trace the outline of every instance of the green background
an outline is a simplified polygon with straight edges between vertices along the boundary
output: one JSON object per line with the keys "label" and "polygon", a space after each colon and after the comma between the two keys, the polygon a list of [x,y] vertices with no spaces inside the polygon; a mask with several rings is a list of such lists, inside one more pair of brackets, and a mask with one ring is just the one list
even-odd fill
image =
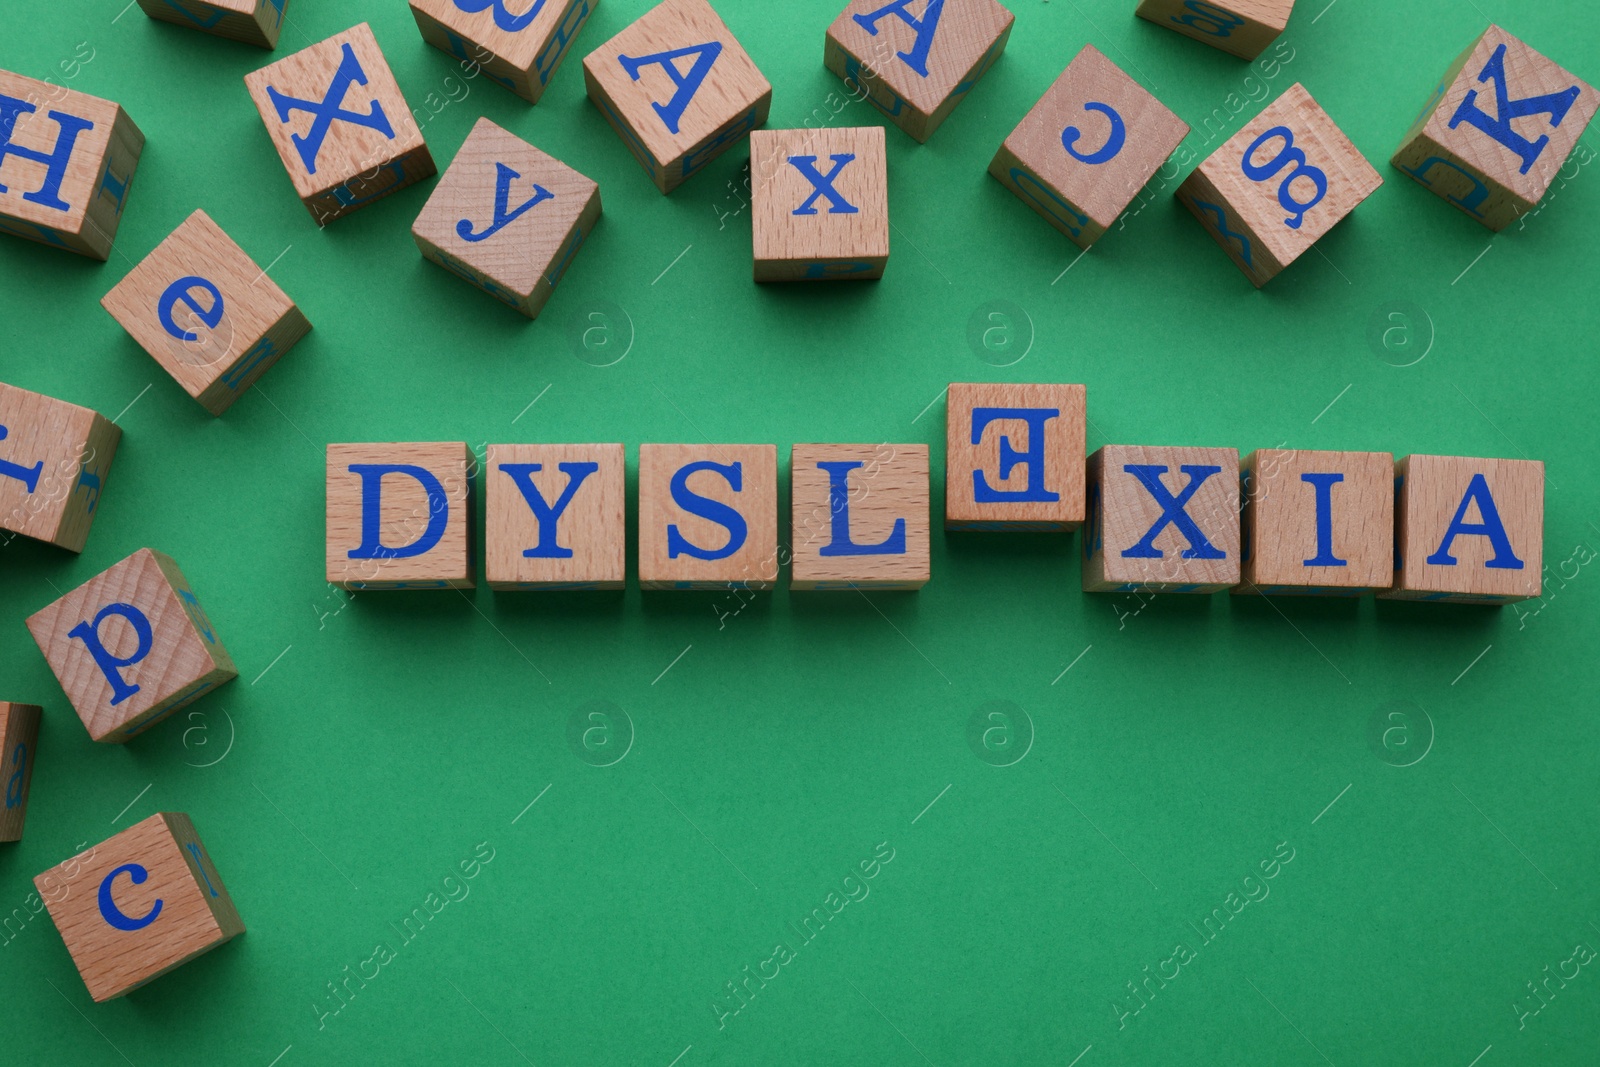
{"label": "green background", "polygon": [[[1600,185],[1589,132],[1541,214],[1494,236],[1385,162],[1445,67],[1492,19],[1590,80],[1600,74],[1600,45],[1579,2],[1300,0],[1275,75],[1133,17],[1134,0],[1019,0],[1008,51],[926,146],[889,131],[893,259],[881,283],[755,287],[741,145],[664,199],[584,97],[578,60],[645,10],[646,0],[604,0],[537,108],[425,47],[404,4],[293,0],[276,54],[148,20],[119,0],[61,0],[0,10],[1,66],[120,101],[149,138],[109,264],[10,239],[0,240],[0,378],[116,416],[126,432],[83,555],[15,539],[0,550],[2,696],[46,706],[25,841],[0,848],[0,981],[6,1062],[710,1064],[1427,1064],[1595,1063],[1600,979],[1590,966],[1521,1023],[1512,1003],[1583,943],[1600,947],[1594,677],[1600,501],[1593,416]],[[323,445],[337,440],[618,441],[661,441],[776,442],[810,441],[925,442],[933,448],[934,514],[942,514],[943,387],[952,380],[1087,382],[1093,448],[1108,442],[1382,450],[1544,459],[1547,486],[1545,602],[1513,608],[1083,595],[1074,536],[945,535],[935,523],[932,582],[918,594],[763,594],[745,608],[719,594],[340,594],[323,581]],[[984,171],[999,142],[1084,42],[1094,43],[1196,127],[1217,108],[1227,133],[1300,80],[1382,172],[1386,185],[1266,290],[1257,293],[1164,187],[1085,258]],[[483,114],[600,181],[606,214],[540,319],[532,324],[420,258],[408,231],[432,181],[317,230],[294,194],[241,82],[245,72],[367,19],[398,79],[422,126],[441,169]],[[26,616],[144,545],[176,557],[240,667],[240,679],[123,748],[91,744],[22,624]],[[247,935],[112,1004],[92,1004],[49,920],[28,909],[33,875],[159,809],[193,816],[250,930]],[[96,304],[100,296],[197,206],[209,212],[299,304],[316,328],[222,419],[206,416]],[[841,0],[717,5],[774,86],[773,128],[832,113],[845,93],[821,64],[823,33]],[[789,931],[884,841],[895,856],[809,945]],[[408,945],[393,928],[484,841],[495,857]],[[720,1030],[712,1000],[782,940],[797,956]],[[1192,929],[1279,849],[1294,858],[1209,945]],[[1135,1016],[1128,990],[1181,942],[1195,958]],[[395,956],[336,1016],[326,990],[384,942]],[[1018,306],[996,351],[968,344],[969,319],[997,298]],[[994,700],[1012,705],[986,748],[968,741],[972,716]],[[594,700],[616,706],[586,749],[569,728]],[[832,123],[881,121],[852,103]],[[1372,344],[1372,321],[1401,328]]]}

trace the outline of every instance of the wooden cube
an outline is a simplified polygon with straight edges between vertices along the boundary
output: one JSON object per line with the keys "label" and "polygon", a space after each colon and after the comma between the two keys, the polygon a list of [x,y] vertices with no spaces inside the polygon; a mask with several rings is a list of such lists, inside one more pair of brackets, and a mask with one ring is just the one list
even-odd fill
{"label": "wooden cube", "polygon": [[26,625],[94,742],[124,743],[208,691],[237,677],[235,666],[187,580],[171,558],[146,547],[29,617]]}
{"label": "wooden cube", "polygon": [[1284,31],[1292,13],[1295,0],[1230,0],[1225,4],[1214,3],[1209,0],[1141,0],[1136,12],[1138,16],[1244,59],[1253,60]]}
{"label": "wooden cube", "polygon": [[1503,604],[1542,596],[1544,509],[1544,464],[1539,461],[1410,455],[1396,465],[1396,555],[1393,588],[1381,598],[1483,604]]}
{"label": "wooden cube", "polygon": [[791,488],[793,515],[791,588],[803,590],[919,589],[929,581],[931,573],[928,448],[924,444],[795,444],[791,456]]}
{"label": "wooden cube", "polygon": [[686,445],[642,444],[639,456],[639,581],[642,589],[774,589],[778,572],[776,447],[772,445]]}
{"label": "wooden cube", "polygon": [[1299,83],[1286,91],[1200,165],[1178,189],[1177,196],[1201,222],[1257,288],[1282,271],[1383,183],[1381,177]]}
{"label": "wooden cube", "polygon": [[327,509],[326,578],[330,584],[350,590],[467,589],[475,587],[471,543],[471,488],[477,461],[464,441],[439,443],[375,443],[329,444],[327,450]]}
{"label": "wooden cube", "polygon": [[1595,115],[1600,98],[1591,86],[1493,24],[1451,66],[1392,158],[1392,164],[1492,230],[1500,230],[1537,206]]}
{"label": "wooden cube", "polygon": [[189,816],[177,813],[157,813],[36,877],[33,882],[95,1002],[117,998],[246,931],[243,923]]}
{"label": "wooden cube", "polygon": [[1157,592],[1209,594],[1240,583],[1239,456],[1236,449],[1107,445],[1088,458],[1088,519],[1083,541],[1084,560],[1082,585],[1085,592]]}
{"label": "wooden cube", "polygon": [[102,260],[108,259],[144,143],[144,136],[117,103],[0,69],[0,231]]}
{"label": "wooden cube", "polygon": [[180,386],[213,415],[220,415],[312,327],[293,302],[208,215],[197,209],[101,299],[101,304]]}
{"label": "wooden cube", "polygon": [[663,0],[616,36],[586,56],[583,63],[587,93],[663,193],[671,191],[755,127],[765,124],[771,104],[771,86],[707,0]]}
{"label": "wooden cube", "polygon": [[271,49],[275,48],[281,29],[287,0],[137,0],[147,17],[195,29],[217,36]]}
{"label": "wooden cube", "polygon": [[1076,530],[1085,518],[1086,387],[1079,384],[978,384],[952,383],[947,392],[947,427],[945,528],[952,530],[1017,532]]}
{"label": "wooden cube", "polygon": [[15,842],[22,838],[37,744],[37,737],[42,711],[38,706],[0,701],[0,786],[4,791],[4,804],[0,811],[0,842]]}
{"label": "wooden cube", "polygon": [[1014,20],[1012,13],[994,0],[852,0],[826,31],[824,65],[898,126],[920,142],[926,142],[1003,52]]}
{"label": "wooden cube", "polygon": [[362,23],[245,76],[245,83],[298,195],[319,226],[436,173],[435,163],[368,24]]}
{"label": "wooden cube", "polygon": [[410,0],[411,10],[424,40],[461,60],[476,65],[487,77],[536,104],[599,0],[527,0],[509,4],[504,0]]}
{"label": "wooden cube", "polygon": [[756,281],[874,279],[882,277],[889,254],[889,231],[886,148],[883,128],[875,126],[792,130],[758,130],[751,133],[754,277]]}
{"label": "wooden cube", "polygon": [[1000,146],[988,172],[1080,247],[1087,248],[1101,238],[1190,131],[1190,127],[1093,46],[1086,45]]}
{"label": "wooden cube", "polygon": [[412,236],[424,256],[531,318],[538,315],[602,213],[598,184],[483,117],[479,119],[412,225]]}
{"label": "wooden cube", "polygon": [[624,447],[620,444],[514,444],[488,446],[485,476],[485,537],[486,581],[496,590],[564,590],[623,589],[626,566],[625,488],[626,478]]}
{"label": "wooden cube", "polygon": [[121,434],[120,429],[95,411],[0,382],[0,528],[79,552],[87,539]]}
{"label": "wooden cube", "polygon": [[1358,596],[1388,588],[1393,582],[1394,505],[1393,456],[1388,453],[1263,449],[1251,454],[1243,463],[1245,495],[1241,583],[1234,591],[1240,594]]}

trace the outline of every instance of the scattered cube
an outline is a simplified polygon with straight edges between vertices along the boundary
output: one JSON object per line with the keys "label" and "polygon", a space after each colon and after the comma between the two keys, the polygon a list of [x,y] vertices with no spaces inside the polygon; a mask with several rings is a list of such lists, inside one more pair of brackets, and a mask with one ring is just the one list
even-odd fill
{"label": "scattered cube", "polygon": [[1004,51],[1014,19],[1012,13],[994,0],[926,0],[918,14],[910,9],[917,0],[852,0],[826,31],[824,65],[914,139],[924,144]]}
{"label": "scattered cube", "polygon": [[946,529],[974,531],[1068,531],[1077,529],[1085,515],[1086,388],[1079,384],[977,384],[951,383],[947,392]]}
{"label": "scattered cube", "polygon": [[1225,5],[1202,0],[1141,0],[1136,12],[1138,16],[1244,59],[1253,60],[1284,31],[1293,11],[1295,0],[1231,0]]}
{"label": "scattered cube", "polygon": [[751,133],[754,273],[755,281],[858,279],[881,278],[889,255],[889,230],[885,131],[876,126],[793,130],[759,130]]}
{"label": "scattered cube", "polygon": [[1600,98],[1591,86],[1493,24],[1451,66],[1391,160],[1395,166],[1492,230],[1500,230],[1537,206],[1595,115]]}
{"label": "scattered cube", "polygon": [[616,36],[586,56],[583,63],[587,93],[663,193],[668,193],[747,133],[766,122],[771,102],[771,86],[707,0],[663,0]]}
{"label": "scattered cube", "polygon": [[36,877],[33,882],[95,1002],[117,998],[245,932],[244,925],[189,816],[177,813],[157,813]]}
{"label": "scattered cube", "polygon": [[919,589],[931,579],[928,446],[919,444],[795,444],[791,456],[793,524],[791,588],[803,590]]}
{"label": "scattered cube", "polygon": [[1005,140],[990,165],[988,172],[1080,247],[1087,248],[1101,238],[1190,131],[1190,127],[1094,47],[1087,44]]}
{"label": "scattered cube", "polygon": [[1240,581],[1239,454],[1234,448],[1107,446],[1094,453],[1088,460],[1088,521],[1083,541],[1084,561],[1082,583],[1084,592],[1155,592],[1208,594],[1235,586]]}
{"label": "scattered cube", "polygon": [[101,299],[101,304],[183,389],[213,415],[220,415],[312,327],[297,307],[227,234],[201,210],[195,211]]}
{"label": "scattered cube", "polygon": [[1242,581],[1236,594],[1356,596],[1389,588],[1394,580],[1394,457],[1388,453],[1263,449],[1249,455],[1241,466],[1245,474]]}
{"label": "scattered cube", "polygon": [[319,226],[436,173],[434,161],[368,24],[363,23],[245,76],[245,83],[298,195]]}
{"label": "scattered cube", "polygon": [[483,117],[479,119],[412,226],[412,235],[424,257],[468,281],[532,319],[538,315],[602,213],[598,184]]}
{"label": "scattered cube", "polygon": [[139,5],[148,17],[195,29],[217,36],[271,49],[275,48],[282,26],[287,0],[138,0]]}
{"label": "scattered cube", "polygon": [[[476,64],[486,76],[536,104],[599,0],[527,0],[509,5],[503,0],[410,0],[411,10],[424,40],[465,62]],[[508,7],[523,8],[517,13]]]}
{"label": "scattered cube", "polygon": [[146,547],[34,614],[27,621],[28,628],[94,742],[124,743],[208,691],[237,677],[235,666],[186,579],[172,558]]}
{"label": "scattered cube", "polygon": [[108,259],[144,143],[143,134],[118,104],[50,83],[0,70],[0,231],[102,260]]}
{"label": "scattered cube", "polygon": [[0,810],[0,842],[14,842],[22,839],[42,709],[38,706],[0,701],[0,786],[4,791],[4,806]]}
{"label": "scattered cube", "polygon": [[1260,287],[1283,270],[1383,183],[1381,177],[1298,82],[1284,93],[1193,171],[1176,192],[1178,197],[1202,223],[1254,285]]}
{"label": "scattered cube", "polygon": [[349,590],[469,589],[474,587],[471,541],[471,488],[477,461],[465,442],[329,444],[327,450],[327,509],[326,578],[330,584]]}
{"label": "scattered cube", "polygon": [[678,445],[642,444],[639,462],[639,581],[642,589],[774,589],[778,572],[776,447],[772,445]]}
{"label": "scattered cube", "polygon": [[0,528],[80,553],[85,544],[121,434],[120,429],[95,411],[0,382]]}
{"label": "scattered cube", "polygon": [[625,582],[625,456],[622,444],[513,444],[488,446],[485,476],[485,538],[486,580],[496,590],[560,590],[623,589]]}
{"label": "scattered cube", "polygon": [[1393,588],[1381,598],[1499,605],[1542,596],[1544,512],[1544,464],[1539,461],[1412,455],[1397,463],[1395,566]]}

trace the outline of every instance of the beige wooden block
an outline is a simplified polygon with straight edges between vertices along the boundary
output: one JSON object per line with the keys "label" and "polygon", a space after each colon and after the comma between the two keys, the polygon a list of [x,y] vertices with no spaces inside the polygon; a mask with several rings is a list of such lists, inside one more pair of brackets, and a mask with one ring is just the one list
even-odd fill
{"label": "beige wooden block", "polygon": [[1254,285],[1260,287],[1290,264],[1382,184],[1382,178],[1299,83],[1286,91],[1201,164],[1179,188],[1176,195],[1202,223]]}
{"label": "beige wooden block", "polygon": [[491,588],[499,590],[595,590],[624,588],[626,575],[625,456],[622,444],[511,444],[488,446],[485,479],[485,545],[486,579]]}
{"label": "beige wooden block", "polygon": [[772,445],[680,444],[642,444],[639,455],[639,581],[642,589],[774,589],[778,572],[776,447]]}
{"label": "beige wooden block", "polygon": [[22,838],[37,745],[37,737],[42,711],[38,706],[0,701],[0,787],[3,791],[3,805],[0,809],[0,842],[15,842]]}
{"label": "beige wooden block", "polygon": [[189,816],[177,813],[157,813],[36,877],[33,882],[95,1002],[117,998],[245,932],[244,924]]}
{"label": "beige wooden block", "polygon": [[826,32],[824,65],[893,122],[919,142],[926,142],[1003,52],[1014,20],[1012,13],[994,0],[851,0]]}
{"label": "beige wooden block", "polygon": [[124,743],[208,691],[237,677],[235,666],[187,580],[171,558],[146,547],[26,619],[27,626],[93,741]]}
{"label": "beige wooden block", "polygon": [[424,256],[531,318],[537,317],[602,213],[599,189],[595,182],[486,119],[480,117],[413,224],[412,236]]}
{"label": "beige wooden block", "polygon": [[121,434],[120,428],[94,411],[0,382],[0,528],[79,552],[87,539]]}
{"label": "beige wooden block", "polygon": [[1396,464],[1396,556],[1393,588],[1380,598],[1497,605],[1541,597],[1542,590],[1544,515],[1544,465],[1540,461],[1409,455]]}
{"label": "beige wooden block", "polygon": [[1079,384],[983,384],[951,383],[947,393],[947,424],[945,528],[975,531],[1068,531],[1077,529],[1085,517],[1086,388]]}
{"label": "beige wooden block", "polygon": [[299,197],[319,226],[436,173],[435,165],[419,129],[368,24],[362,23],[244,76],[245,84]]}
{"label": "beige wooden block", "polygon": [[1122,446],[1107,445],[1088,458],[1088,518],[1083,540],[1084,561],[1082,583],[1085,592],[1127,592],[1138,591],[1209,594],[1237,585],[1240,579],[1239,456],[1236,449],[1216,448]]}
{"label": "beige wooden block", "polygon": [[369,443],[329,444],[327,450],[327,508],[326,577],[329,584],[355,590],[474,588],[471,530],[472,479],[478,464],[465,442],[438,443]]}
{"label": "beige wooden block", "polygon": [[1594,88],[1497,26],[1491,25],[1449,68],[1391,160],[1395,166],[1492,230],[1499,231],[1538,205],[1600,106],[1600,97]]}
{"label": "beige wooden block", "polygon": [[1394,507],[1393,456],[1389,453],[1262,449],[1244,459],[1243,566],[1236,594],[1358,596],[1388,588],[1393,582]]}
{"label": "beige wooden block", "polygon": [[769,83],[707,0],[663,0],[610,40],[587,55],[583,63],[587,93],[663,193],[668,193],[749,132],[766,122],[773,94]]}
{"label": "beige wooden block", "polygon": [[889,228],[886,149],[884,129],[875,126],[792,130],[758,130],[751,133],[754,279],[758,281],[805,280],[860,280],[881,278],[889,255]]}
{"label": "beige wooden block", "polygon": [[144,143],[144,136],[119,104],[0,69],[0,231],[102,260],[108,259]]}
{"label": "beige wooden block", "polygon": [[791,588],[803,590],[919,589],[929,581],[931,572],[929,475],[928,448],[924,444],[795,444],[791,452],[792,540]]}
{"label": "beige wooden block", "polygon": [[1094,47],[1086,44],[1002,144],[990,165],[988,172],[1080,247],[1086,248],[1102,237],[1190,131],[1190,127]]}
{"label": "beige wooden block", "polygon": [[1136,12],[1138,16],[1244,59],[1253,60],[1285,30],[1296,0],[1229,0],[1225,3],[1214,3],[1209,0],[1141,0]]}
{"label": "beige wooden block", "polygon": [[463,61],[477,65],[487,77],[536,104],[599,0],[409,0],[411,10],[424,40]]}
{"label": "beige wooden block", "polygon": [[147,17],[199,30],[209,34],[271,49],[275,48],[282,26],[287,0],[137,0]]}

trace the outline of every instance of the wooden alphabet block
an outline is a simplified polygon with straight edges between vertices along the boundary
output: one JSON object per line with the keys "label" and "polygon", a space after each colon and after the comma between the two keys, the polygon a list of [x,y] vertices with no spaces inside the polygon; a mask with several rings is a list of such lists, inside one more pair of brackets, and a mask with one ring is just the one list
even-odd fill
{"label": "wooden alphabet block", "polygon": [[778,572],[776,447],[772,445],[686,445],[642,444],[639,462],[639,581],[642,589],[774,589]]}
{"label": "wooden alphabet block", "polygon": [[94,1001],[101,1002],[121,996],[245,932],[244,924],[189,816],[177,813],[157,813],[36,877],[33,882]]}
{"label": "wooden alphabet block", "polygon": [[0,786],[4,791],[4,806],[0,810],[0,842],[14,842],[22,838],[37,744],[37,737],[42,711],[38,706],[0,701]]}
{"label": "wooden alphabet block", "polygon": [[287,0],[137,0],[147,17],[195,29],[217,36],[270,49],[275,48],[281,29]]}
{"label": "wooden alphabet block", "polygon": [[1015,16],[996,0],[929,0],[913,13],[913,0],[852,0],[826,31],[824,65],[914,139],[924,144],[1004,51]]}
{"label": "wooden alphabet block", "polygon": [[146,547],[29,617],[27,627],[94,742],[124,743],[208,691],[237,677],[235,666],[187,580],[171,557]]}
{"label": "wooden alphabet block", "polygon": [[536,318],[602,213],[598,184],[483,117],[479,119],[417,217],[411,232],[422,255],[531,318]]}
{"label": "wooden alphabet block", "polygon": [[327,450],[327,507],[326,578],[331,585],[354,590],[473,589],[474,575],[471,542],[471,489],[477,462],[465,442],[439,443],[373,443],[329,444]]}
{"label": "wooden alphabet block", "polygon": [[1086,388],[1078,384],[978,384],[952,383],[947,392],[946,529],[977,531],[1068,531],[1077,529],[1085,515]]}
{"label": "wooden alphabet block", "polygon": [[363,23],[246,75],[244,81],[298,195],[319,226],[436,173],[435,165],[414,118],[367,23]]}
{"label": "wooden alphabet block", "polygon": [[663,0],[616,36],[587,55],[583,62],[587,93],[663,193],[669,192],[768,118],[772,92],[769,83],[707,0]]}
{"label": "wooden alphabet block", "polygon": [[87,539],[121,434],[120,428],[94,411],[0,382],[0,528],[79,552]]}
{"label": "wooden alphabet block", "polygon": [[1393,582],[1394,515],[1393,456],[1387,453],[1262,449],[1244,459],[1243,577],[1236,594],[1358,596],[1388,588]]}
{"label": "wooden alphabet block", "polygon": [[1292,13],[1295,0],[1229,0],[1225,3],[1214,3],[1209,0],[1142,0],[1136,12],[1138,16],[1244,59],[1253,60],[1284,31]]}
{"label": "wooden alphabet block", "polygon": [[410,0],[410,8],[425,41],[465,62],[476,64],[487,77],[536,104],[599,0],[535,0],[509,4],[502,0]]}
{"label": "wooden alphabet block", "polygon": [[882,277],[889,254],[889,231],[886,148],[884,130],[875,126],[792,130],[759,130],[751,132],[754,275],[755,281],[873,279]]}
{"label": "wooden alphabet block", "polygon": [[928,449],[924,444],[795,444],[790,458],[793,518],[791,588],[800,590],[919,589],[929,581],[931,572]]}
{"label": "wooden alphabet block", "polygon": [[1082,583],[1085,592],[1155,592],[1208,594],[1236,586],[1240,581],[1239,454],[1234,448],[1107,446],[1094,453],[1088,460],[1088,519],[1083,541],[1084,561]]}
{"label": "wooden alphabet block", "polygon": [[208,215],[197,209],[100,300],[101,304],[183,389],[213,415],[220,415],[312,327],[293,302]]}
{"label": "wooden alphabet block", "polygon": [[1600,106],[1600,97],[1591,86],[1493,24],[1450,67],[1392,158],[1393,165],[1492,230],[1501,230],[1538,205]]}
{"label": "wooden alphabet block", "polygon": [[1259,288],[1289,265],[1382,184],[1381,177],[1299,83],[1286,91],[1200,165],[1180,187],[1176,194],[1253,283]]}
{"label": "wooden alphabet block", "polygon": [[1380,598],[1482,604],[1503,604],[1542,596],[1544,509],[1544,464],[1538,461],[1409,455],[1396,464],[1396,555],[1393,588]]}
{"label": "wooden alphabet block", "polygon": [[108,259],[144,143],[143,135],[119,104],[0,69],[0,231],[102,260]]}
{"label": "wooden alphabet block", "polygon": [[486,580],[496,590],[554,590],[623,589],[626,564],[625,490],[626,476],[624,447],[620,444],[515,444],[488,446],[485,477],[485,538]]}
{"label": "wooden alphabet block", "polygon": [[1189,132],[1191,128],[1093,46],[1086,45],[1000,146],[988,172],[1080,247],[1089,248],[1111,226]]}

